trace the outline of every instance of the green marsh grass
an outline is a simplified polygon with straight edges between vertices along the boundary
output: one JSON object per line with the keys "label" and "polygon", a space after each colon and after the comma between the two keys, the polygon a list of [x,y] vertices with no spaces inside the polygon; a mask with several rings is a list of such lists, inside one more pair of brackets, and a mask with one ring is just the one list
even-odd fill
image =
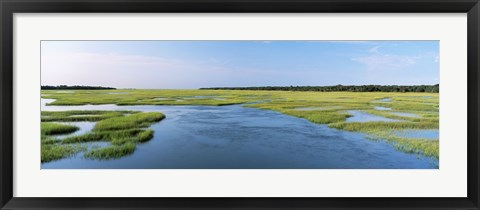
{"label": "green marsh grass", "polygon": [[165,118],[165,117],[162,113],[154,112],[149,112],[147,113],[140,113],[132,114],[127,116],[115,117],[103,120],[98,122],[95,126],[93,130],[96,131],[103,131],[122,130],[134,128],[149,127],[152,123],[157,122]]}
{"label": "green marsh grass", "polygon": [[67,145],[47,144],[42,144],[41,147],[41,161],[42,163],[57,160],[64,158],[69,157],[81,151],[86,149],[86,147],[85,146],[77,145]]}
{"label": "green marsh grass", "polygon": [[333,123],[347,120],[345,119],[349,117],[352,116],[345,112],[338,111],[332,110],[334,111],[326,110],[319,111],[315,110],[309,111],[287,110],[282,110],[281,113],[307,119],[308,120],[315,123],[322,124],[326,124]]}
{"label": "green marsh grass", "polygon": [[128,114],[139,113],[135,111],[70,111],[54,112],[42,111],[41,116],[42,122],[65,122],[88,121],[97,121],[114,117],[119,117]]}
{"label": "green marsh grass", "polygon": [[107,146],[107,147],[93,149],[84,154],[85,157],[91,159],[100,159],[105,160],[122,157],[133,153],[135,150],[136,145],[131,142],[129,142],[124,144],[118,145]]}
{"label": "green marsh grass", "polygon": [[72,133],[78,130],[79,128],[76,126],[63,124],[55,123],[41,123],[41,134],[44,135],[48,135],[65,134]]}
{"label": "green marsh grass", "polygon": [[113,144],[118,145],[123,144],[129,142],[140,143],[145,142],[153,138],[153,130],[149,129],[148,130],[138,129],[126,129],[128,130],[107,131],[99,132],[97,131],[77,136],[67,137],[61,141],[62,144],[81,143],[99,141],[108,141]]}

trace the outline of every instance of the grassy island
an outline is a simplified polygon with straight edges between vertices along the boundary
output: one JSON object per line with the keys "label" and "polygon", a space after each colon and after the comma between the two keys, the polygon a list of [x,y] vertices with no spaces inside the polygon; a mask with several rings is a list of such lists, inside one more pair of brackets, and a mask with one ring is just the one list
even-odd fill
{"label": "grassy island", "polygon": [[[162,113],[154,112],[150,112],[146,113],[130,111],[73,111],[51,112],[42,111],[42,162],[47,162],[67,157],[83,151],[85,158],[96,159],[108,159],[121,157],[133,153],[135,150],[136,144],[145,142],[153,138],[153,130],[148,129],[149,126],[166,118]],[[79,121],[95,121],[96,123],[92,130],[80,135],[71,135],[57,136],[60,134],[70,134],[80,129],[75,126],[61,123],[81,122]],[[87,144],[90,142],[105,142],[108,146],[92,147]]]}

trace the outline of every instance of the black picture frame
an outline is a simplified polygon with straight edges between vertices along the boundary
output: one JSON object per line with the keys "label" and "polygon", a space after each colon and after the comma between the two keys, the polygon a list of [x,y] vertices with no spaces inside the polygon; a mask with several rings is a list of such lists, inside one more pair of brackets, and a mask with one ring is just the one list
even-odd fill
{"label": "black picture frame", "polygon": [[[1,209],[297,209],[451,209],[479,209],[479,154],[480,150],[478,140],[480,130],[478,126],[479,112],[479,63],[480,59],[479,24],[480,5],[478,0],[323,0],[137,0],[0,0],[1,16],[1,52],[0,117],[1,121],[0,132],[0,156],[1,160],[0,171],[0,203]],[[13,13],[120,13],[191,13],[211,12],[216,13],[255,13],[259,12],[272,13],[286,12],[291,13],[426,13],[467,13],[468,23],[468,159],[467,198],[307,198],[39,198],[13,197],[13,132],[13,111],[15,107],[13,100]]]}

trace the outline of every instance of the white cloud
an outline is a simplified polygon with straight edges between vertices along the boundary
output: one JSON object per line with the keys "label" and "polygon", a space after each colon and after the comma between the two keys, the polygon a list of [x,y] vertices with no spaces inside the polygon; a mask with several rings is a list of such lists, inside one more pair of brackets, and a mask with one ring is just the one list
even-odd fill
{"label": "white cloud", "polygon": [[329,41],[320,41],[318,42],[323,42],[338,43],[352,44],[359,43],[357,44],[371,43],[371,41],[359,40],[333,40],[335,41],[331,40]]}
{"label": "white cloud", "polygon": [[382,84],[402,84],[406,85],[411,84],[431,84],[438,83],[438,79],[433,76],[438,75],[438,71],[433,64],[438,59],[438,52],[426,51],[404,55],[392,53],[387,53],[378,45],[366,50],[366,53],[362,55],[358,55],[350,59],[362,64],[366,67],[366,71],[362,71],[363,73],[362,79],[363,83]]}
{"label": "white cloud", "polygon": [[370,69],[396,69],[412,65],[416,63],[417,62],[415,58],[416,57],[410,56],[394,55],[384,54],[379,53],[377,54],[373,54],[365,56],[352,58],[353,61],[356,61],[364,64]]}
{"label": "white cloud", "polygon": [[379,50],[380,46],[376,46],[372,48],[368,51],[371,53],[379,53],[378,48]]}
{"label": "white cloud", "polygon": [[[370,70],[381,69],[379,70],[392,69],[397,69],[402,68],[413,65],[421,61],[432,61],[436,63],[439,61],[438,52],[423,52],[411,55],[404,55],[388,54],[381,50],[381,45],[376,44],[376,45],[367,50],[368,53],[362,56],[358,56],[351,59],[354,61],[359,62],[366,65]],[[391,46],[398,45],[395,43],[390,43]]]}
{"label": "white cloud", "polygon": [[352,58],[353,61],[356,61],[366,65],[369,69],[373,70],[378,69],[396,69],[415,64],[418,56],[411,56],[393,55],[387,54],[380,51],[380,46],[376,45],[368,50],[369,54],[363,56]]}

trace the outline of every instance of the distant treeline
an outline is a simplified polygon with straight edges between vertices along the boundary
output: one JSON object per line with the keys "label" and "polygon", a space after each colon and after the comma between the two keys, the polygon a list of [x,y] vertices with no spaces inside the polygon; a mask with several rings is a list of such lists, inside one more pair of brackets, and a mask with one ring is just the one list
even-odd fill
{"label": "distant treeline", "polygon": [[439,93],[439,84],[434,85],[413,85],[409,86],[393,85],[359,85],[361,86],[352,85],[320,86],[272,86],[250,87],[221,87],[203,88],[199,88],[205,90],[263,90],[286,91],[308,91],[331,92],[339,91],[360,92],[424,92]]}
{"label": "distant treeline", "polygon": [[52,86],[47,85],[45,86],[41,86],[41,89],[44,90],[108,90],[115,89],[117,88],[110,87],[92,86],[77,86],[79,85],[71,86],[64,85]]}

